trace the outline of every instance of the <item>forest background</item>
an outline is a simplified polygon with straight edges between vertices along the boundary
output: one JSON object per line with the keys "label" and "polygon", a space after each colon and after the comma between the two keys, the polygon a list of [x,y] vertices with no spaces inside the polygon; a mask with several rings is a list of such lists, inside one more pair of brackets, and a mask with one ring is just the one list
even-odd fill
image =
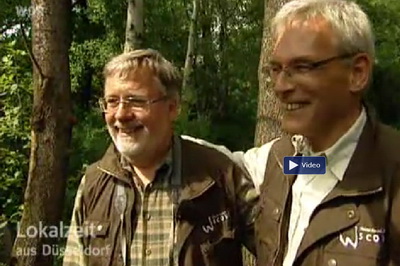
{"label": "forest background", "polygon": [[[132,43],[134,47],[154,48],[180,68],[184,77],[183,90],[184,108],[176,125],[177,132],[205,139],[226,146],[232,150],[244,150],[278,135],[280,131],[270,132],[279,113],[268,91],[268,82],[260,69],[268,56],[267,41],[267,23],[272,11],[285,1],[273,0],[169,0],[145,1],[140,13],[129,11],[129,2],[144,3],[142,1],[90,0],[77,0],[70,3],[68,17],[69,38],[59,40],[68,43],[70,94],[73,115],[64,117],[71,123],[72,129],[69,148],[65,149],[67,170],[64,174],[65,184],[61,201],[50,201],[46,203],[56,208],[62,207],[61,218],[67,225],[70,219],[76,190],[86,166],[100,158],[110,141],[97,101],[103,91],[102,67],[109,58],[129,48],[129,33],[126,26],[132,22],[127,14],[131,13],[144,24],[134,22],[136,32]],[[24,208],[29,202],[26,192],[28,184],[31,155],[33,98],[35,90],[33,68],[34,64],[33,45],[47,45],[32,42],[32,13],[31,2],[24,0],[0,0],[0,224],[14,228],[23,215]],[[372,87],[368,92],[367,99],[374,107],[381,120],[400,129],[400,0],[357,0],[372,20],[376,39],[377,56]],[[52,184],[42,184],[47,190],[52,191]],[[63,245],[65,239],[61,239],[59,245]],[[61,261],[59,256],[55,263]]]}

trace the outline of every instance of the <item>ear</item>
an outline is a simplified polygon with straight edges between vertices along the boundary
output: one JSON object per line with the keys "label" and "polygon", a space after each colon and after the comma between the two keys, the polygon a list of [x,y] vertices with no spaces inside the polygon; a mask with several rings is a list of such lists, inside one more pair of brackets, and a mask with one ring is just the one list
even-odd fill
{"label": "ear", "polygon": [[171,97],[169,101],[169,102],[168,106],[170,115],[172,119],[172,120],[176,120],[179,114],[180,110],[180,104],[179,97]]}
{"label": "ear", "polygon": [[356,93],[363,91],[366,88],[370,78],[371,74],[372,64],[372,60],[368,54],[364,53],[361,53],[356,55],[353,59],[352,65],[351,84],[350,91]]}

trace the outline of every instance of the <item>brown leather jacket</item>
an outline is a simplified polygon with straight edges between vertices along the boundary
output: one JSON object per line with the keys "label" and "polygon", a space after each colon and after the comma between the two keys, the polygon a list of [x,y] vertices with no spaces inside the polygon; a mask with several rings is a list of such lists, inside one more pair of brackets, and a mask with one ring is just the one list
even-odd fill
{"label": "brown leather jacket", "polygon": [[[181,164],[182,188],[177,213],[177,238],[178,264],[188,266],[194,265],[199,266],[206,265],[231,266],[242,265],[241,248],[242,242],[254,251],[252,238],[254,234],[253,230],[254,214],[253,208],[256,204],[257,198],[255,191],[249,176],[245,173],[223,154],[215,150],[181,139]],[[111,244],[111,251],[105,256],[92,256],[88,258],[88,265],[123,265],[121,253],[120,237],[120,219],[114,204],[116,180],[122,181],[128,185],[132,181],[126,170],[122,169],[115,149],[112,145],[101,160],[88,168],[82,194],[82,204],[84,208],[82,220],[83,226],[95,223],[95,228],[102,229],[96,231],[97,236],[82,240],[84,246],[100,249]],[[226,211],[227,218],[214,224],[214,230],[206,231],[202,227],[209,225],[209,218]],[[134,189],[127,189],[128,198],[134,198]],[[128,203],[126,213],[132,213],[132,203]]]}
{"label": "brown leather jacket", "polygon": [[[299,248],[293,266],[319,266],[323,265],[332,266],[359,266],[400,265],[400,134],[391,128],[373,122],[369,119],[366,124],[354,154],[341,182],[337,184],[313,213]],[[267,266],[281,265],[287,248],[287,238],[291,201],[291,189],[295,176],[284,175],[281,165],[284,156],[293,156],[294,148],[288,138],[284,138],[273,144],[268,160],[265,179],[261,187],[261,192],[256,224],[256,238],[258,265]]]}

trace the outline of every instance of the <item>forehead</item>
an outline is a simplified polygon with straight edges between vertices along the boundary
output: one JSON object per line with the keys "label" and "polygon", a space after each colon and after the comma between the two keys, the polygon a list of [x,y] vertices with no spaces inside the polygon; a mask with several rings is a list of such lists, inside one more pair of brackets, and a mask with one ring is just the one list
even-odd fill
{"label": "forehead", "polygon": [[137,93],[147,95],[153,95],[158,93],[162,91],[162,87],[161,83],[157,77],[154,72],[149,69],[145,68],[140,68],[135,70],[127,72],[126,74],[120,72],[110,76],[106,78],[105,83],[105,91],[104,91],[106,95],[113,94],[122,94]]}
{"label": "forehead", "polygon": [[284,26],[275,37],[275,40],[273,44],[272,55],[272,59],[275,61],[281,61],[283,62],[303,58],[318,59],[324,56],[330,56],[337,53],[337,39],[331,26],[323,18],[313,18],[306,20],[294,20]]}

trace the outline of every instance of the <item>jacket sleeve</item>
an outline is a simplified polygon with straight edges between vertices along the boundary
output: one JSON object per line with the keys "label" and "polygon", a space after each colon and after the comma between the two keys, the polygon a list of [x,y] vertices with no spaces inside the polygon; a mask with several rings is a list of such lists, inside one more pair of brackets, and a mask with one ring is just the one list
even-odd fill
{"label": "jacket sleeve", "polygon": [[389,188],[391,191],[392,199],[390,209],[390,219],[389,230],[387,238],[388,238],[389,257],[389,261],[388,266],[396,266],[400,265],[400,216],[399,212],[400,208],[400,165],[397,165],[396,171]]}
{"label": "jacket sleeve", "polygon": [[222,145],[218,145],[214,144],[202,139],[196,138],[186,135],[181,135],[182,139],[183,139],[202,145],[217,150],[222,153],[229,157],[230,159],[234,159],[233,154],[229,149]]}
{"label": "jacket sleeve", "polygon": [[250,177],[246,171],[237,165],[235,164],[233,167],[233,182],[235,197],[235,208],[237,212],[238,216],[239,236],[240,241],[246,246],[249,251],[255,254],[254,231],[255,211],[258,200],[258,194],[255,189],[254,185]]}
{"label": "jacket sleeve", "polygon": [[233,153],[234,161],[248,172],[254,184],[257,193],[260,193],[259,189],[264,179],[266,167],[267,162],[269,153],[274,142],[279,139],[275,139],[265,144],[260,147],[255,147],[250,149],[245,152],[237,151]]}
{"label": "jacket sleeve", "polygon": [[82,227],[85,211],[82,194],[85,183],[85,175],[82,179],[78,189],[75,201],[71,222],[68,233],[68,237],[66,247],[64,254],[63,262],[63,266],[83,266],[87,265],[87,258],[84,252],[84,246],[82,240],[82,233],[83,235]]}
{"label": "jacket sleeve", "polygon": [[220,145],[216,145],[205,140],[192,137],[186,135],[182,135],[182,138],[208,147],[213,148],[223,153],[227,156],[237,164],[248,172],[254,184],[256,190],[259,194],[259,188],[263,181],[265,173],[266,165],[269,153],[273,143],[279,139],[275,139],[265,144],[260,147],[255,147],[250,149],[245,152],[241,151],[232,152],[224,146]]}

